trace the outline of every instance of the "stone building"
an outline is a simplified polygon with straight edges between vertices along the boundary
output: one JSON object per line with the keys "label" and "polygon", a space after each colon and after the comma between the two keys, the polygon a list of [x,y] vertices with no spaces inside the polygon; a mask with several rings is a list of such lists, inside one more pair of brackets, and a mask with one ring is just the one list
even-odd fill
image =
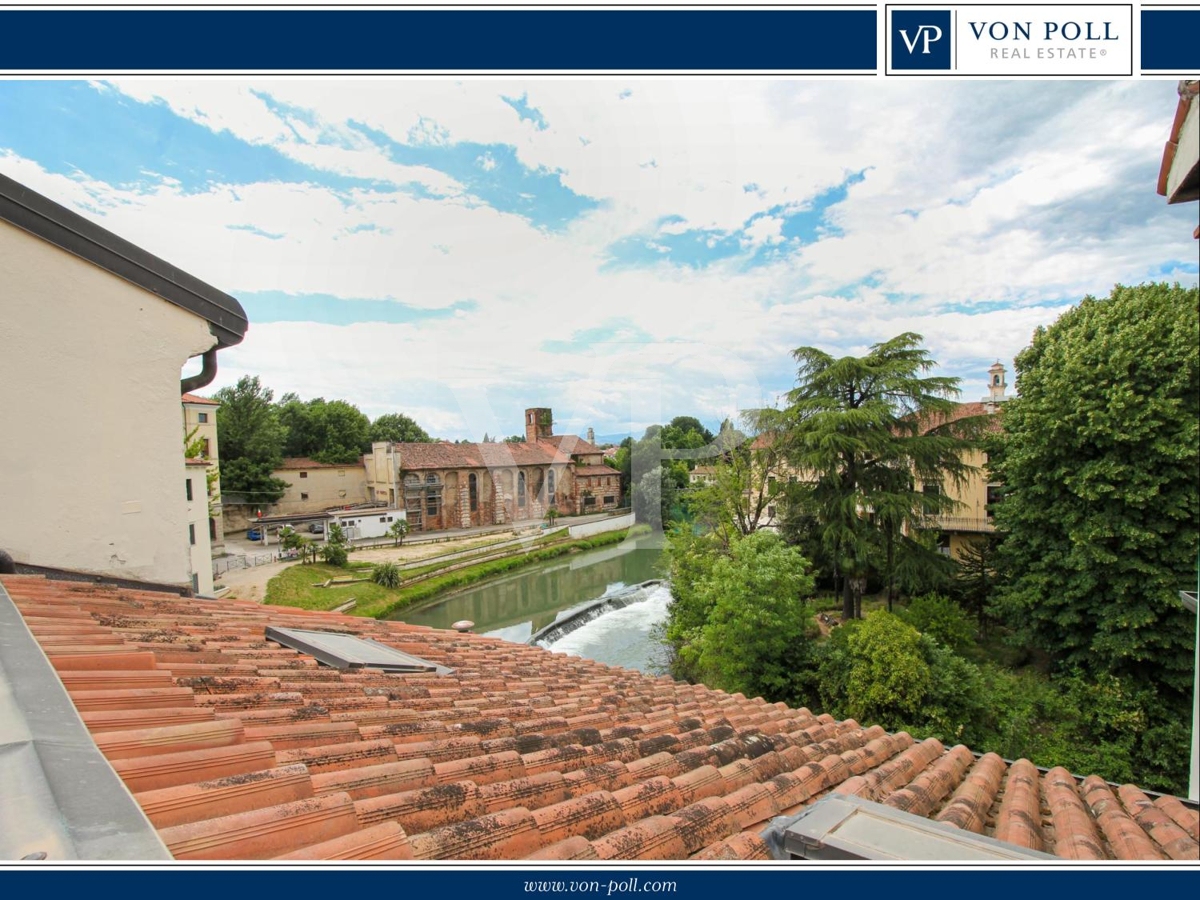
{"label": "stone building", "polygon": [[619,472],[605,464],[602,449],[576,435],[554,435],[552,411],[546,407],[525,410],[525,441],[509,443],[375,443],[364,459],[369,500],[383,505],[405,509],[411,531],[428,531],[543,519],[552,505],[562,515],[575,515],[614,509],[620,503]]}

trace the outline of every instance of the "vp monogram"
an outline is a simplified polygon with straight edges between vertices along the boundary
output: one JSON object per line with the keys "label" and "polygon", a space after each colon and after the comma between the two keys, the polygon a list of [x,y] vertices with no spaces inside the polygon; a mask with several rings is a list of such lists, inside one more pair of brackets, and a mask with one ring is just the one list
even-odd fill
{"label": "vp monogram", "polygon": [[900,29],[899,32],[905,44],[910,55],[914,53],[918,42],[922,42],[922,54],[926,55],[930,54],[930,45],[942,39],[943,34],[942,29],[934,25],[922,25],[916,29],[915,33],[910,40],[907,29]]}

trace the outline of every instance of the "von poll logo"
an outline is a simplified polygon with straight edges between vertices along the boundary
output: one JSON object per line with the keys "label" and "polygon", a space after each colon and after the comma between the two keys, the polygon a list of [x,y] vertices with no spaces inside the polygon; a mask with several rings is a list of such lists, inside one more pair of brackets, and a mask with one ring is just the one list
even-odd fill
{"label": "von poll logo", "polygon": [[950,70],[952,35],[950,10],[894,10],[891,15],[891,68],[897,70]]}

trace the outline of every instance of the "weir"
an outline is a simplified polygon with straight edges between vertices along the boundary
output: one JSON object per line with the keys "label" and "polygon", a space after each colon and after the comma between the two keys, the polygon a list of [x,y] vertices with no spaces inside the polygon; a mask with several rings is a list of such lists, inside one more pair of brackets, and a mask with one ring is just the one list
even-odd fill
{"label": "weir", "polygon": [[653,579],[634,585],[625,587],[611,594],[599,598],[582,606],[560,619],[535,632],[525,643],[531,645],[549,647],[566,636],[611,611],[624,608],[648,599],[652,589],[663,583],[661,579]]}

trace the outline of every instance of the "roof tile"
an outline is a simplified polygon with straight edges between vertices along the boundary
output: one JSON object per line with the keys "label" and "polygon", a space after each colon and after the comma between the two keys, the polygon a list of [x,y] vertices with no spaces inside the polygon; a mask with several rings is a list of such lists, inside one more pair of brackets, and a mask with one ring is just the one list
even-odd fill
{"label": "roof tile", "polygon": [[[31,576],[2,576],[5,585],[50,657],[94,737],[176,853],[186,858],[317,858],[760,859],[769,855],[757,833],[774,815],[794,813],[835,790],[854,793],[979,833],[1075,858],[1196,858],[1196,811],[1175,798],[1151,799],[1131,785],[1117,789],[1093,777],[1080,784],[1060,769],[1043,776],[1026,760],[1008,766],[993,753],[976,760],[967,750],[812,713],[494,639],[327,613],[53,581]],[[263,639],[265,625],[317,628],[370,637],[455,668],[453,675],[339,671]]]}

